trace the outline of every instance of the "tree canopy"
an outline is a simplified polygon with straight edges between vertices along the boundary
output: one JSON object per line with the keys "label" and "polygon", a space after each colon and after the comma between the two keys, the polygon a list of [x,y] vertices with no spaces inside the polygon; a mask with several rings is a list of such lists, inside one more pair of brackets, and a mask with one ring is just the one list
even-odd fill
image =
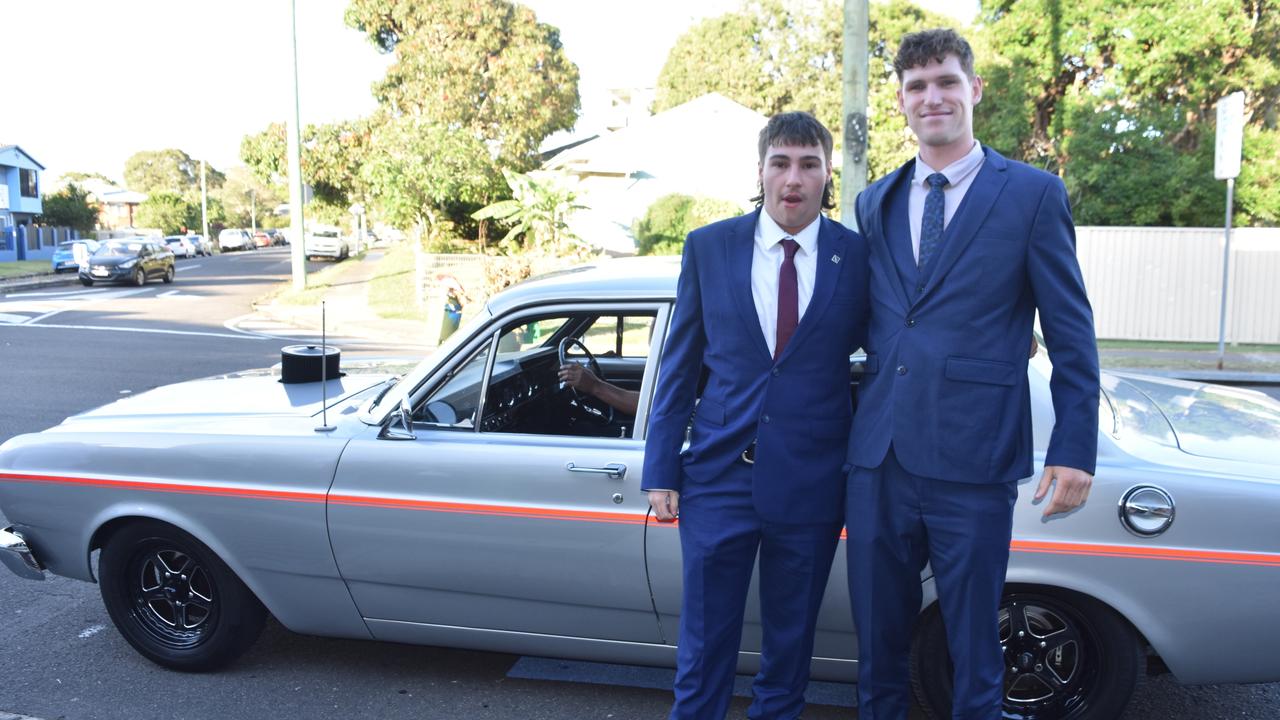
{"label": "tree canopy", "polygon": [[199,204],[191,202],[179,194],[168,192],[152,192],[148,198],[137,207],[136,221],[139,227],[158,228],[165,234],[175,234],[200,226],[201,218]]}
{"label": "tree canopy", "polygon": [[[200,191],[200,162],[178,148],[154,151],[141,151],[133,154],[126,162],[124,173],[125,181],[129,189],[143,193],[164,192],[182,194]],[[206,178],[209,189],[219,187],[224,179],[224,175],[206,164]]]}
{"label": "tree canopy", "polygon": [[97,204],[90,201],[88,192],[72,182],[56,193],[44,195],[42,199],[42,213],[38,219],[39,223],[62,227],[71,227],[83,233],[91,232],[97,224],[98,210]]}

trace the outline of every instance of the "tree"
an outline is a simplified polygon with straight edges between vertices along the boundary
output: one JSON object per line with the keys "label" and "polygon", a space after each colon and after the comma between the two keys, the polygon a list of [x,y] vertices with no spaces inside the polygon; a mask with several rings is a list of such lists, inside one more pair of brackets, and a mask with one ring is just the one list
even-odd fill
{"label": "tree", "polygon": [[417,126],[446,128],[485,144],[499,166],[523,172],[536,166],[538,145],[551,133],[572,128],[578,111],[578,68],[565,55],[556,28],[538,22],[532,9],[504,0],[351,0],[345,15],[347,24],[366,33],[371,43],[382,52],[394,54],[395,60],[382,80],[374,85],[374,93],[386,117],[415,116],[427,121]]}
{"label": "tree", "polygon": [[[164,192],[182,195],[200,191],[200,162],[177,148],[155,151],[141,151],[134,154],[126,161],[124,176],[127,186],[132,190],[143,193]],[[224,179],[224,175],[206,164],[206,180],[210,188],[219,187]]]}
{"label": "tree", "polygon": [[637,242],[638,255],[681,255],[686,236],[693,230],[714,221],[739,215],[742,209],[736,204],[726,200],[673,193],[660,197],[647,209],[645,214],[636,224],[634,231]]}
{"label": "tree", "polygon": [[512,226],[500,242],[509,250],[519,248],[536,249],[553,254],[561,254],[567,250],[566,243],[578,239],[569,229],[567,220],[575,211],[586,207],[576,203],[577,193],[564,174],[544,172],[517,173],[504,169],[503,174],[514,198],[488,205],[472,215],[478,220],[494,219]]}
{"label": "tree", "polygon": [[282,220],[271,213],[286,200],[283,186],[261,181],[252,171],[244,167],[233,167],[227,171],[225,180],[221,188],[211,194],[212,198],[218,199],[225,214],[224,220],[238,227],[249,227],[254,224],[251,214],[256,210],[256,226],[261,227],[272,227],[282,224]]}
{"label": "tree", "polygon": [[72,182],[56,193],[45,195],[42,199],[42,213],[36,221],[42,224],[71,227],[83,233],[91,232],[96,226],[99,208],[97,204],[90,201],[88,192]]}
{"label": "tree", "polygon": [[[843,36],[843,2],[824,0],[815,3],[796,0],[766,0],[746,3],[739,11],[702,21],[677,39],[658,78],[654,111],[663,111],[714,90],[765,115],[794,110],[808,110],[827,126],[835,137],[838,159],[843,129],[841,75]],[[897,78],[891,66],[900,36],[912,30],[949,25],[945,18],[919,8],[905,0],[870,5],[869,49],[869,175],[872,180],[887,173],[914,155],[914,144],[896,107]]]}
{"label": "tree", "polygon": [[200,208],[198,204],[190,202],[177,193],[155,192],[139,205],[136,215],[138,226],[159,229],[166,235],[179,233],[184,230],[198,227],[201,221]]}
{"label": "tree", "polygon": [[1216,101],[1232,91],[1245,90],[1248,125],[1244,164],[1251,184],[1246,191],[1243,173],[1237,223],[1259,222],[1280,215],[1276,195],[1268,191],[1280,178],[1274,154],[1280,98],[1280,9],[1275,0],[1213,0],[1175,7],[1149,0],[1013,1],[984,4],[985,43],[991,48],[978,68],[987,81],[989,100],[977,106],[975,123],[984,141],[1013,156],[1064,176],[1081,224],[1220,224],[1224,202],[1221,184],[1212,179],[1212,147]]}

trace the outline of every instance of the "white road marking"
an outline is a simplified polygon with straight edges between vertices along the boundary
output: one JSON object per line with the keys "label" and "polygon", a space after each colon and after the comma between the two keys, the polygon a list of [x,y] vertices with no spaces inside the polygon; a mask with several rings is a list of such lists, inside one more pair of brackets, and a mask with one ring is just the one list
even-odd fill
{"label": "white road marking", "polygon": [[18,324],[25,323],[29,318],[30,316],[4,313],[0,313],[0,323],[9,324]]}
{"label": "white road marking", "polygon": [[44,320],[65,310],[65,308],[61,309],[53,310],[38,316],[32,318],[25,324],[33,324]]}
{"label": "white road marking", "polygon": [[179,294],[181,292],[178,290],[171,290],[159,293],[158,293],[156,297],[171,297]]}
{"label": "white road marking", "polygon": [[198,264],[184,265],[182,267],[183,270],[190,270],[195,269],[201,267],[201,264],[197,263]]}
{"label": "white road marking", "polygon": [[10,327],[92,330],[154,334],[167,334],[187,336],[198,336],[258,340],[271,339],[267,336],[256,335],[245,333],[225,333],[189,331],[148,328],[138,328],[107,326],[47,324],[39,324],[22,323]]}
{"label": "white road marking", "polygon": [[79,633],[78,637],[82,639],[89,638],[105,629],[105,625],[97,624],[89,627]]}

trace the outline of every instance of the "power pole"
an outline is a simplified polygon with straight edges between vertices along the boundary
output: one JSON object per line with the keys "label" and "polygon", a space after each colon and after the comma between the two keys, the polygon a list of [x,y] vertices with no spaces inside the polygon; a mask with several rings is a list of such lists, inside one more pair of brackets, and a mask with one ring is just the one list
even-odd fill
{"label": "power pole", "polygon": [[288,123],[287,146],[290,194],[290,223],[291,265],[294,290],[301,290],[306,287],[305,252],[305,236],[303,210],[303,184],[300,159],[300,120],[297,51],[296,8],[296,0],[291,0],[291,43],[293,106],[291,122]]}
{"label": "power pole", "polygon": [[869,14],[868,0],[845,0],[844,9],[842,72],[843,98],[843,159],[841,180],[840,219],[845,226],[856,229],[855,202],[858,193],[866,187],[868,175],[867,156],[868,142],[868,127],[867,114],[869,90],[868,84]]}
{"label": "power pole", "polygon": [[209,233],[207,211],[207,190],[206,163],[202,158],[200,165],[201,193],[202,235],[205,247],[212,248],[212,241],[209,237]]}

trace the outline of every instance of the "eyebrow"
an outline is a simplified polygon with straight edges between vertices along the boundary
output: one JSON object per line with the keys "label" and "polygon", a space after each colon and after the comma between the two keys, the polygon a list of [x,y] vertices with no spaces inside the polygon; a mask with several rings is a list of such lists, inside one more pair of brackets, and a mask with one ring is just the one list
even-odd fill
{"label": "eyebrow", "polygon": [[[791,159],[791,156],[785,153],[778,152],[769,154],[766,158],[766,161],[775,159],[776,158]],[[803,155],[796,159],[800,160],[821,160],[823,156],[814,154],[815,155]]]}

